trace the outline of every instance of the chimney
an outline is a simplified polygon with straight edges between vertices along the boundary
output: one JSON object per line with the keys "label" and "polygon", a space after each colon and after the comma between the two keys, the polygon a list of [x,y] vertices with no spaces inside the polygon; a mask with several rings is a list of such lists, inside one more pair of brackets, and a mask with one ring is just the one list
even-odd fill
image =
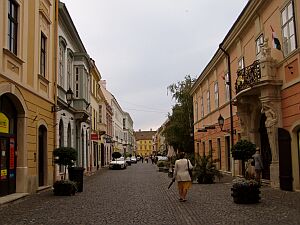
{"label": "chimney", "polygon": [[141,132],[141,129],[139,129],[139,132]]}
{"label": "chimney", "polygon": [[152,128],[150,128],[150,131],[152,131]]}

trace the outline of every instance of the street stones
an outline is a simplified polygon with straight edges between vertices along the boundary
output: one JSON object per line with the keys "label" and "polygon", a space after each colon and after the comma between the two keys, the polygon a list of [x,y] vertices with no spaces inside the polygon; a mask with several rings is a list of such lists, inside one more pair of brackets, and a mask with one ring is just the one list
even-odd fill
{"label": "street stones", "polygon": [[261,188],[261,203],[250,205],[240,205],[233,203],[230,190],[231,186],[230,177],[226,177],[220,182],[206,185],[194,184],[188,195],[188,202],[179,202],[176,183],[168,190],[170,180],[166,173],[158,173],[156,165],[138,162],[125,170],[114,170],[102,169],[90,177],[84,177],[84,191],[73,196],[54,196],[51,190],[29,196],[21,201],[4,205],[0,209],[0,225],[33,224],[55,225],[70,224],[110,224],[114,225],[145,224],[166,225],[231,224],[300,224],[300,193],[276,190],[265,186]]}

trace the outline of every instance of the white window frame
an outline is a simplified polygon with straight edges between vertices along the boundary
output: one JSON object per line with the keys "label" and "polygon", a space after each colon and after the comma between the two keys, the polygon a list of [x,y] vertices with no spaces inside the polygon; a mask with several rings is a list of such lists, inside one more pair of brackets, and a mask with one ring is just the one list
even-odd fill
{"label": "white window frame", "polygon": [[214,96],[215,104],[215,108],[216,110],[219,106],[219,95],[218,82],[215,82],[214,87]]}
{"label": "white window frame", "polygon": [[203,96],[201,96],[201,118],[205,117],[204,116],[204,107]]}
{"label": "white window frame", "polygon": [[264,41],[264,36],[262,33],[256,40],[256,59],[260,59],[261,55],[262,48]]}
{"label": "white window frame", "polygon": [[227,72],[224,77],[225,79],[225,93],[226,101],[229,101],[230,97],[230,93],[229,80],[229,75]]}
{"label": "white window frame", "polygon": [[64,76],[65,60],[65,55],[66,47],[61,43],[60,42],[59,51],[59,67],[58,78],[59,76],[58,80],[58,84],[63,88],[64,88]]}
{"label": "white window frame", "polygon": [[285,57],[286,56],[288,55],[296,49],[297,49],[297,42],[295,24],[295,19],[294,6],[293,1],[289,1],[286,5],[281,12],[281,22],[282,38],[283,42],[282,46]]}
{"label": "white window frame", "polygon": [[209,114],[211,111],[210,98],[210,92],[208,89],[207,94],[207,113]]}

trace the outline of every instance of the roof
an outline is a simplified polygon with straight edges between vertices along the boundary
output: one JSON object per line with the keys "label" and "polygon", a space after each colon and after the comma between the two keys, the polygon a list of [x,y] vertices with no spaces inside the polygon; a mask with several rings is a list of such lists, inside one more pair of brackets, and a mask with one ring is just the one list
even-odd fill
{"label": "roof", "polygon": [[152,140],[154,135],[156,134],[156,131],[135,131],[134,134],[136,141],[141,140]]}

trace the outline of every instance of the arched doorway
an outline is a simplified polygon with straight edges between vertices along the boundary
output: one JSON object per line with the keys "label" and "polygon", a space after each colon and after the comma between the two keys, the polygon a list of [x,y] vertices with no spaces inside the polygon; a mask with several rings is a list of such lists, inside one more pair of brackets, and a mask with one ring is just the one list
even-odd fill
{"label": "arched doorway", "polygon": [[5,95],[0,96],[0,175],[1,173],[0,180],[0,196],[11,194],[16,192],[16,179],[17,173],[16,175],[17,159],[16,153],[17,139],[17,112],[16,108],[8,94],[3,94]]}
{"label": "arched doorway", "polygon": [[45,126],[43,125],[42,124],[39,128],[38,133],[38,182],[39,186],[44,186],[47,180],[47,138],[47,130]]}
{"label": "arched doorway", "polygon": [[69,122],[67,132],[67,147],[71,147],[71,126]]}
{"label": "arched doorway", "polygon": [[265,114],[261,114],[259,131],[260,135],[261,157],[262,155],[263,164],[264,168],[262,172],[262,179],[266,179],[269,180],[270,178],[270,165],[272,161],[272,155],[270,146],[269,141],[267,130],[265,124],[266,118]]}

